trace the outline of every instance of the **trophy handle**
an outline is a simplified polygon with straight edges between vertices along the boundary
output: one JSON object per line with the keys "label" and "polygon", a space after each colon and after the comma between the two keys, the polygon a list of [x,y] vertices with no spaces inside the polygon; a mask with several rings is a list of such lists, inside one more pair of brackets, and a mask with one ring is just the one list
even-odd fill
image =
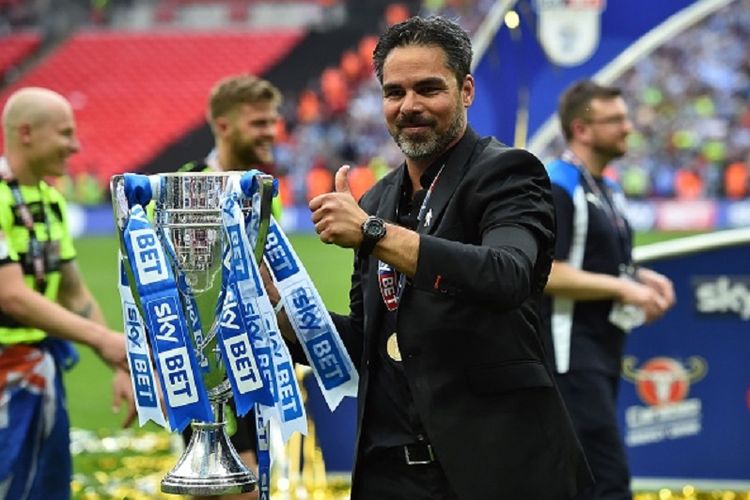
{"label": "trophy handle", "polygon": [[128,206],[126,197],[124,191],[124,175],[113,175],[110,180],[110,188],[113,212],[116,229],[120,237],[124,228],[128,214]]}
{"label": "trophy handle", "polygon": [[258,235],[255,243],[254,254],[256,261],[259,265],[261,264],[267,236],[270,225],[270,220],[272,208],[272,204],[274,193],[273,176],[265,174],[258,174],[255,177],[259,187],[260,197],[260,221]]}
{"label": "trophy handle", "polygon": [[[129,204],[125,192],[125,176],[121,174],[111,176],[110,183],[110,189],[115,227],[120,253],[128,283],[134,301],[142,317],[143,315],[143,308],[140,296],[137,292],[135,285],[135,279],[129,261],[124,242],[124,231],[129,215]],[[119,283],[120,276],[118,271],[117,279]]]}

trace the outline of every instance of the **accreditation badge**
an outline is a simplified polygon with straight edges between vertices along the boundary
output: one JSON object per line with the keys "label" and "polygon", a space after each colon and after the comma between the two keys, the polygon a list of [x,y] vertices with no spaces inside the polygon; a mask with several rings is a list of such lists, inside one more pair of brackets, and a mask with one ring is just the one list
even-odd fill
{"label": "accreditation badge", "polygon": [[4,231],[0,231],[0,260],[8,259],[10,253],[9,248],[9,244]]}
{"label": "accreditation badge", "polygon": [[48,241],[44,245],[45,268],[52,270],[58,269],[61,261],[60,255],[61,251],[60,242],[58,241]]}

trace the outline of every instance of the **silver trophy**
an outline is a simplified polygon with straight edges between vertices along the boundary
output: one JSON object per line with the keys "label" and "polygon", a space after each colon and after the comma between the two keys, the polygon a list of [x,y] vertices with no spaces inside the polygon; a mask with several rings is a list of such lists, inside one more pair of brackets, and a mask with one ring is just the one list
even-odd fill
{"label": "silver trophy", "polygon": [[[192,421],[193,432],[189,444],[175,466],[161,481],[161,490],[166,493],[189,495],[221,495],[252,491],[257,485],[257,478],[243,463],[227,436],[225,422],[225,405],[231,396],[231,388],[220,352],[216,311],[222,285],[222,270],[226,236],[223,229],[220,201],[229,185],[231,176],[241,176],[240,172],[219,173],[189,173],[159,174],[155,185],[153,223],[176,276],[183,275],[192,298],[187,296],[185,290],[178,288],[184,316],[189,319],[189,303],[192,299],[202,327],[197,333],[188,319],[188,328],[197,359],[202,366],[201,375],[211,403],[215,423]],[[254,248],[255,260],[260,262],[269,225],[273,186],[273,177],[259,174],[255,176],[260,189],[261,209],[261,225]],[[122,248],[123,232],[129,213],[124,191],[124,175],[112,177],[111,188],[115,218]],[[130,287],[142,314],[142,309],[133,278],[129,276]],[[243,212],[247,213],[251,208],[249,199],[243,202]]]}

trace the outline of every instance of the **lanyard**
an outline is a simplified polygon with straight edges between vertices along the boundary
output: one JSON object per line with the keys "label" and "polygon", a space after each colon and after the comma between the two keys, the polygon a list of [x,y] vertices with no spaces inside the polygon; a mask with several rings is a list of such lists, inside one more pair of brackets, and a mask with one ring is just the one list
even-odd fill
{"label": "lanyard", "polygon": [[[402,293],[405,287],[406,275],[398,272],[391,266],[383,261],[378,261],[378,280],[382,298],[386,307],[390,311],[394,311],[398,309]],[[445,162],[440,168],[430,185],[419,209],[417,217],[417,229],[424,219],[427,211],[430,199],[438,180],[445,167]],[[398,218],[398,206],[395,213]],[[396,280],[397,273],[399,278]]]}
{"label": "lanyard", "polygon": [[[37,237],[34,228],[34,220],[28,205],[23,198],[19,184],[17,180],[11,177],[10,171],[6,158],[0,158],[0,174],[7,183],[14,198],[16,208],[22,223],[29,235],[29,248],[28,253],[30,257],[33,270],[36,290],[40,293],[44,293],[47,283],[45,269],[44,246]],[[51,233],[41,190],[39,188],[40,196],[40,201],[44,223],[47,231],[48,240],[51,239]],[[52,242],[48,241],[48,245]]]}
{"label": "lanyard", "polygon": [[562,154],[561,159],[575,166],[579,171],[589,189],[599,201],[599,204],[609,219],[615,229],[623,251],[623,255],[628,264],[630,263],[630,254],[627,247],[628,236],[626,220],[618,209],[614,205],[613,199],[614,199],[611,189],[607,189],[608,195],[604,193],[589,171],[580,159],[571,150],[567,149]]}

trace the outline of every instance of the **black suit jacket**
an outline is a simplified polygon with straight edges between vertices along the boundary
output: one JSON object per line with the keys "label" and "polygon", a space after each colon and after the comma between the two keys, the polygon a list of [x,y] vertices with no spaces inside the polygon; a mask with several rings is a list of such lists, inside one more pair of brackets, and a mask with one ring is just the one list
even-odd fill
{"label": "black suit jacket", "polygon": [[[543,500],[568,499],[591,480],[568,417],[548,369],[539,334],[539,303],[553,255],[554,219],[548,176],[540,162],[528,152],[508,148],[491,138],[480,139],[470,128],[448,159],[429,202],[429,225],[421,223],[417,231],[421,232],[417,272],[403,293],[398,314],[397,334],[409,387],[424,428],[448,479],[460,498],[470,500],[498,499]],[[358,448],[369,380],[368,369],[383,310],[377,279],[377,258],[355,259],[348,316],[333,315],[339,332],[360,372],[357,444]],[[393,221],[405,170],[404,164],[375,185],[360,201],[365,211]],[[520,241],[531,236],[537,241],[538,255],[534,264],[513,244],[507,246],[498,233],[516,230]],[[357,499],[356,457],[351,498]]]}

